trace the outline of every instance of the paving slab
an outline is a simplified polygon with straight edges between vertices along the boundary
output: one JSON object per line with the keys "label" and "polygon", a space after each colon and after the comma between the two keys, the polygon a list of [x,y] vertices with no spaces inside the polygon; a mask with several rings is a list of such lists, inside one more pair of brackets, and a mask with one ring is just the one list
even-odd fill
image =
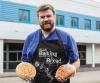
{"label": "paving slab", "polygon": [[[71,83],[100,83],[100,71],[87,71],[83,72],[77,72],[77,74],[73,77],[71,79]],[[29,83],[27,80],[27,82],[23,80],[18,77],[15,77],[17,76],[13,73],[12,72],[12,76],[8,76],[7,73],[4,75],[3,74],[4,77],[0,77],[0,83]],[[9,74],[9,73],[8,72],[8,74]],[[6,75],[7,76],[5,76],[5,75]]]}

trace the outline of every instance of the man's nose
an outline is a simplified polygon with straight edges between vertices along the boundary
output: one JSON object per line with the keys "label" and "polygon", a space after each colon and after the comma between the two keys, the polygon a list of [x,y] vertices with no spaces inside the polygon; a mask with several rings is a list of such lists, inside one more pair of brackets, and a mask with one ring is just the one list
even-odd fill
{"label": "man's nose", "polygon": [[46,17],[45,16],[44,21],[47,21],[49,19]]}

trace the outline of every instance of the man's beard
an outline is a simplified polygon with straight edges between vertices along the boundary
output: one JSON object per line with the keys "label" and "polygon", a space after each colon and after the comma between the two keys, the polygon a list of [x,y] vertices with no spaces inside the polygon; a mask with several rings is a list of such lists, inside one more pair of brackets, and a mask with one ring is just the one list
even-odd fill
{"label": "man's beard", "polygon": [[[50,32],[53,28],[54,27],[54,23],[52,22],[53,23],[49,22],[46,21],[46,22],[41,23],[40,25],[43,31],[44,30],[46,32]],[[46,27],[46,25],[47,25],[47,26]]]}

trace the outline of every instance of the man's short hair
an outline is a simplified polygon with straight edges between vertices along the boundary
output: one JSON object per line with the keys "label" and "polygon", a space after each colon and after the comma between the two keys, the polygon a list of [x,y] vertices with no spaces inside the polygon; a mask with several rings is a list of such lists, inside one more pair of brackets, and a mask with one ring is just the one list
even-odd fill
{"label": "man's short hair", "polygon": [[53,6],[49,4],[44,4],[40,6],[37,11],[37,17],[40,11],[45,11],[49,9],[54,13],[52,14],[55,14],[55,10]]}

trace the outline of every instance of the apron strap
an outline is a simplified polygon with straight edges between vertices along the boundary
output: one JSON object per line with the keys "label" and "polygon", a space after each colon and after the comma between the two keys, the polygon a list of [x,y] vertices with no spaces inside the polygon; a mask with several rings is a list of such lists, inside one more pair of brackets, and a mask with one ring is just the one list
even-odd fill
{"label": "apron strap", "polygon": [[[64,51],[65,56],[66,54],[67,60],[68,60],[67,50],[65,50],[65,48],[60,34],[58,30],[56,29],[55,28],[58,38],[59,38],[59,42],[63,49]],[[67,62],[68,62],[68,61],[67,61]]]}
{"label": "apron strap", "polygon": [[39,30],[39,42],[43,41],[42,40],[42,32],[43,31]]}
{"label": "apron strap", "polygon": [[[63,42],[60,34],[59,31],[57,29],[55,29],[56,33],[58,37],[60,45],[62,46],[63,50],[65,50],[65,48],[63,44]],[[65,52],[65,51],[64,51]]]}

